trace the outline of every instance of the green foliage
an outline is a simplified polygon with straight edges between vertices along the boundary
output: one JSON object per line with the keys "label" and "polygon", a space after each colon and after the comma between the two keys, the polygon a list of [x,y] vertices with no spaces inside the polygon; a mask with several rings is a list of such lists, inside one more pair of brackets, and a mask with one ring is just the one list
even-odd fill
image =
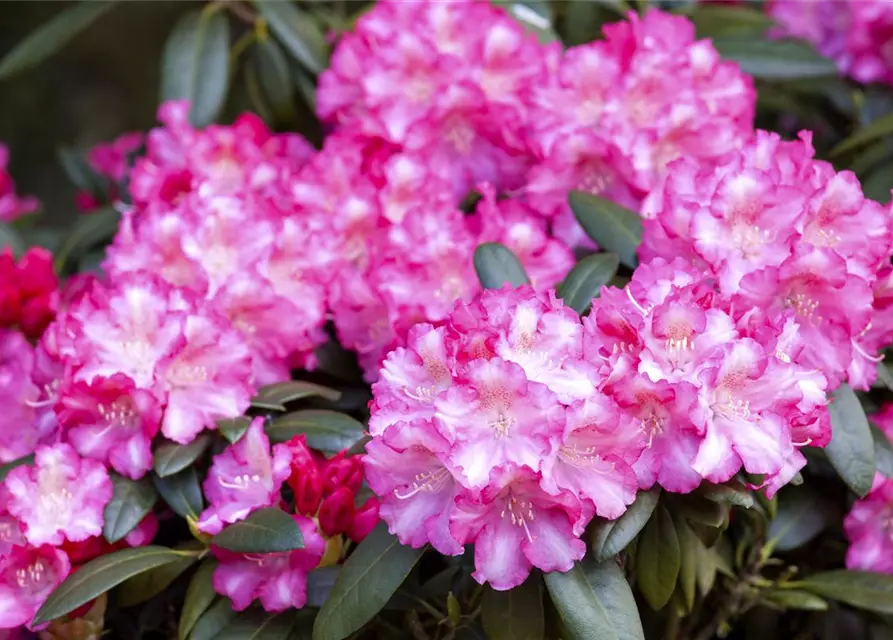
{"label": "green foliage", "polygon": [[484,288],[491,289],[500,289],[505,283],[515,287],[529,283],[525,270],[515,255],[506,247],[498,243],[486,243],[477,247],[474,254],[474,265],[479,279]]}
{"label": "green foliage", "polygon": [[157,500],[157,494],[147,477],[137,481],[112,473],[111,478],[113,485],[113,494],[104,511],[104,520],[103,535],[109,543],[115,543],[122,539],[135,528],[146,515],[151,511]]}
{"label": "green foliage", "polygon": [[212,538],[211,543],[216,546],[236,553],[253,554],[264,554],[291,551],[304,548],[303,534],[293,517],[278,508],[263,508],[253,512],[245,519],[228,526]]}

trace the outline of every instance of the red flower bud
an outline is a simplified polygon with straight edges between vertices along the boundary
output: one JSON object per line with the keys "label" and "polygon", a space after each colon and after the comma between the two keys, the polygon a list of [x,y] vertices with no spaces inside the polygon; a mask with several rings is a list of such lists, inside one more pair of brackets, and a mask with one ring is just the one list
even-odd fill
{"label": "red flower bud", "polygon": [[347,487],[342,487],[323,500],[319,510],[319,524],[325,535],[330,536],[346,532],[351,528],[354,517],[354,494]]}
{"label": "red flower bud", "polygon": [[291,456],[291,474],[287,481],[293,492],[296,512],[300,514],[311,516],[317,513],[323,494],[324,483],[321,471],[312,451],[306,446],[305,435],[299,435],[287,443]]}
{"label": "red flower bud", "polygon": [[19,288],[23,298],[28,298],[46,295],[57,290],[59,284],[53,268],[53,256],[48,250],[38,247],[32,247],[26,251],[19,261],[17,266],[19,274]]}
{"label": "red flower bud", "polygon": [[360,490],[363,479],[361,456],[347,456],[345,451],[341,451],[326,463],[324,474],[325,480],[325,494],[328,495],[336,491],[341,487],[345,487],[355,494]]}
{"label": "red flower bud", "polygon": [[17,325],[21,317],[21,299],[18,289],[13,285],[2,283],[0,286],[0,327]]}
{"label": "red flower bud", "polygon": [[95,196],[88,192],[84,191],[80,191],[75,194],[74,200],[75,206],[78,211],[83,213],[90,212],[100,207],[101,203]]}
{"label": "red flower bud", "polygon": [[34,339],[39,339],[47,327],[55,317],[55,305],[53,302],[53,294],[47,294],[39,297],[32,298],[26,301],[21,310],[20,320],[19,324],[22,332],[28,337]]}
{"label": "red flower bud", "polygon": [[372,496],[360,507],[355,510],[354,518],[351,526],[347,533],[349,538],[356,542],[360,542],[369,534],[379,521],[379,503],[376,497]]}

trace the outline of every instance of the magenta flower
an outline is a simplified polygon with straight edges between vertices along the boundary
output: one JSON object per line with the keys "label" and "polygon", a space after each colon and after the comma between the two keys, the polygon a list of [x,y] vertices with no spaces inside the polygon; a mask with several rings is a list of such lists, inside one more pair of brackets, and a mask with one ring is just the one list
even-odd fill
{"label": "magenta flower", "polygon": [[871,492],[866,497],[855,502],[851,510],[844,520],[844,531],[850,544],[846,557],[846,565],[848,569],[870,571],[893,574],[893,481],[877,473]]}
{"label": "magenta flower", "polygon": [[14,629],[21,626],[27,626],[30,630],[30,623],[37,611],[53,591],[68,575],[70,571],[69,559],[63,551],[48,545],[34,547],[13,546],[9,552],[0,555],[0,629]]}

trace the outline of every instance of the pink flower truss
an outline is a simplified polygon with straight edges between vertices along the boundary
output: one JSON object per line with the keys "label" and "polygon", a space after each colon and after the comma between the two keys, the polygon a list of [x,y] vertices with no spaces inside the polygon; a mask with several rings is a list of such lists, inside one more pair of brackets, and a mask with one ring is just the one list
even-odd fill
{"label": "pink flower truss", "polygon": [[893,480],[877,473],[871,492],[864,498],[855,503],[844,521],[844,530],[850,544],[846,557],[846,565],[848,569],[893,574]]}
{"label": "pink flower truss", "polygon": [[443,554],[458,555],[465,544],[476,544],[476,580],[507,590],[523,582],[532,568],[567,571],[586,549],[579,536],[594,513],[617,518],[634,498],[637,481],[630,463],[642,452],[642,439],[625,437],[616,415],[595,405],[603,401],[610,410],[610,401],[596,392],[597,370],[583,361],[582,328],[576,313],[565,307],[553,296],[528,287],[483,292],[468,304],[458,303],[441,327],[419,323],[409,331],[407,345],[389,353],[373,391],[371,436],[364,462],[368,483],[381,500],[380,515],[403,543],[417,547],[429,542]]}
{"label": "pink flower truss", "polygon": [[231,599],[234,610],[243,611],[255,600],[259,600],[262,607],[269,612],[277,612],[292,608],[303,608],[307,599],[307,576],[319,563],[325,550],[325,542],[313,521],[301,515],[292,516],[300,528],[304,539],[303,549],[287,552],[252,555],[238,554],[214,547],[214,553],[219,563],[213,574],[213,585],[216,592]]}
{"label": "pink flower truss", "polygon": [[775,134],[759,131],[752,142],[720,163],[699,163],[686,157],[673,162],[661,187],[651,193],[645,207],[645,232],[640,254],[644,259],[685,257],[717,278],[723,296],[734,297],[733,307],[742,311],[757,306],[773,318],[792,310],[803,345],[797,356],[798,363],[821,370],[832,389],[847,378],[852,386],[866,390],[875,377],[878,350],[891,342],[893,326],[878,312],[888,304],[889,258],[893,241],[893,221],[889,209],[863,197],[858,180],[850,171],[836,173],[830,164],[815,159],[809,133],[803,133],[798,141],[784,142]]}
{"label": "pink flower truss", "polygon": [[56,587],[66,578],[70,571],[70,564],[67,556],[62,550],[47,545],[32,547],[14,546],[5,553],[0,553],[0,629],[13,629],[23,626],[30,628],[30,621]]}
{"label": "pink flower truss", "polygon": [[34,197],[21,197],[16,194],[15,185],[11,176],[8,171],[9,157],[8,147],[0,143],[0,221],[8,222],[37,210],[39,203]]}
{"label": "pink flower truss", "polygon": [[10,496],[6,509],[22,523],[25,540],[35,546],[46,544],[59,545],[65,540],[77,542],[102,533],[104,507],[112,496],[112,483],[104,466],[97,461],[80,458],[70,445],[61,443],[57,445],[38,447],[34,465],[21,465],[11,470],[3,483]]}

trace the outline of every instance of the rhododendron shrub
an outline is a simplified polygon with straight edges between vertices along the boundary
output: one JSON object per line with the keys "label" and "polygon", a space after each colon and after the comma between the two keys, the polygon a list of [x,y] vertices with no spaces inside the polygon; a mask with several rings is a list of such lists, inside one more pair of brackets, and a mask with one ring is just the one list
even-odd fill
{"label": "rhododendron shrub", "polygon": [[[893,608],[893,374],[885,360],[893,340],[893,156],[889,149],[888,9],[882,2],[631,3],[380,0],[374,4],[237,1],[168,7],[176,22],[162,50],[133,54],[162,61],[154,124],[119,112],[102,127],[81,122],[82,108],[65,114],[78,127],[58,156],[74,188],[61,196],[28,172],[42,145],[0,147],[0,638],[266,638],[459,640],[465,638],[672,640],[766,637],[887,637]],[[58,49],[112,5],[76,2],[0,59],[0,83]]]}

